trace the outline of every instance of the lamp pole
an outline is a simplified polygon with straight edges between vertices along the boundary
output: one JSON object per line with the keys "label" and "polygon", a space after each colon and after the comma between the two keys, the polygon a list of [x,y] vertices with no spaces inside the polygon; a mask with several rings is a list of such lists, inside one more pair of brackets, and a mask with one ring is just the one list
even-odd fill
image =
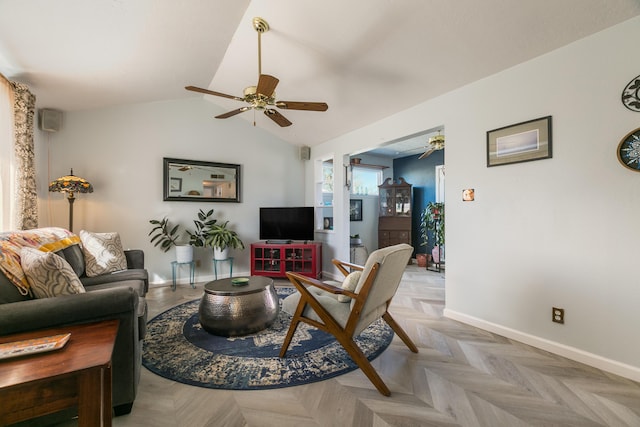
{"label": "lamp pole", "polygon": [[73,232],[73,206],[75,199],[74,193],[73,192],[69,192],[68,198],[69,206],[69,231]]}

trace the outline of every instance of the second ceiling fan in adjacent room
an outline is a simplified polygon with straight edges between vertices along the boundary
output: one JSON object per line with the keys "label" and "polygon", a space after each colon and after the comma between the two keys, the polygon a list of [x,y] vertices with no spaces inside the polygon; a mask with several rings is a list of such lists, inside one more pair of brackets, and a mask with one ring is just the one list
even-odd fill
{"label": "second ceiling fan in adjacent room", "polygon": [[422,159],[427,157],[435,151],[444,149],[445,138],[438,130],[438,135],[433,136],[428,139],[428,144],[425,148],[425,152],[418,157],[418,159]]}

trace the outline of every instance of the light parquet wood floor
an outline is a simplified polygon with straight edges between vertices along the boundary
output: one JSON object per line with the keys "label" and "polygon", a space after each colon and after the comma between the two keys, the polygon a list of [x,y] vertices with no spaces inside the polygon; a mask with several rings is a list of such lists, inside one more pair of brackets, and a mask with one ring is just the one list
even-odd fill
{"label": "light parquet wood floor", "polygon": [[[169,381],[143,369],[139,393],[131,414],[113,419],[116,427],[152,426],[157,427],[246,426],[464,426],[510,427],[529,426],[640,426],[640,384],[598,370],[461,323],[444,318],[444,274],[430,272],[409,265],[390,311],[394,317],[408,333],[419,348],[419,354],[412,354],[396,336],[386,351],[373,364],[392,391],[391,397],[381,396],[359,370],[322,382],[296,387],[262,391],[228,391],[199,388]],[[152,288],[148,296],[151,317],[179,303],[198,298],[202,295],[202,283],[195,290],[184,284],[173,293],[169,287]]]}

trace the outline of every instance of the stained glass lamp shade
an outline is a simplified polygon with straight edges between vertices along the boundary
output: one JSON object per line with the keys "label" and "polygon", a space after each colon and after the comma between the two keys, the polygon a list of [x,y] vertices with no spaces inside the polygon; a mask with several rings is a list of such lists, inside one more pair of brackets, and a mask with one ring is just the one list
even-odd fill
{"label": "stained glass lamp shade", "polygon": [[89,182],[82,178],[73,175],[73,171],[72,168],[69,175],[61,177],[53,181],[49,185],[49,192],[63,192],[67,193],[67,199],[69,202],[69,231],[73,231],[73,204],[75,200],[75,193],[93,193],[93,187]]}

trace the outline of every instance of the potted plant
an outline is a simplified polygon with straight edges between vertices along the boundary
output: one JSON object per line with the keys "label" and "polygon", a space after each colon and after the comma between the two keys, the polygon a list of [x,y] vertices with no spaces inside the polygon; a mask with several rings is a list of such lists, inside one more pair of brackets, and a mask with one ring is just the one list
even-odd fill
{"label": "potted plant", "polygon": [[207,245],[214,248],[214,258],[219,260],[228,258],[228,252],[229,248],[236,249],[244,249],[244,244],[236,232],[227,227],[229,221],[225,221],[224,223],[217,223],[212,225],[209,232],[206,241]]}
{"label": "potted plant", "polygon": [[165,252],[177,245],[178,233],[180,225],[178,224],[172,227],[166,217],[161,220],[150,220],[149,222],[154,226],[147,236],[151,236],[151,243],[155,242],[154,246]]}
{"label": "potted plant", "polygon": [[420,225],[420,237],[422,240],[421,246],[426,246],[428,243],[429,234],[431,233],[433,237],[434,246],[432,250],[432,257],[434,262],[440,263],[441,248],[444,246],[445,216],[445,207],[443,202],[429,202],[425,209],[421,214]]}
{"label": "potted plant", "polygon": [[150,242],[164,252],[168,252],[172,247],[176,247],[176,261],[180,263],[185,263],[193,261],[193,246],[180,243],[179,240],[180,235],[178,232],[180,225],[171,226],[169,220],[165,217],[161,220],[152,220],[148,221],[154,226],[148,235],[151,236]]}
{"label": "potted plant", "polygon": [[210,218],[214,212],[214,208],[205,213],[201,208],[197,215],[197,219],[193,221],[195,226],[195,229],[193,233],[188,230],[186,231],[189,237],[189,243],[195,247],[208,247],[207,240],[212,228],[218,220]]}

